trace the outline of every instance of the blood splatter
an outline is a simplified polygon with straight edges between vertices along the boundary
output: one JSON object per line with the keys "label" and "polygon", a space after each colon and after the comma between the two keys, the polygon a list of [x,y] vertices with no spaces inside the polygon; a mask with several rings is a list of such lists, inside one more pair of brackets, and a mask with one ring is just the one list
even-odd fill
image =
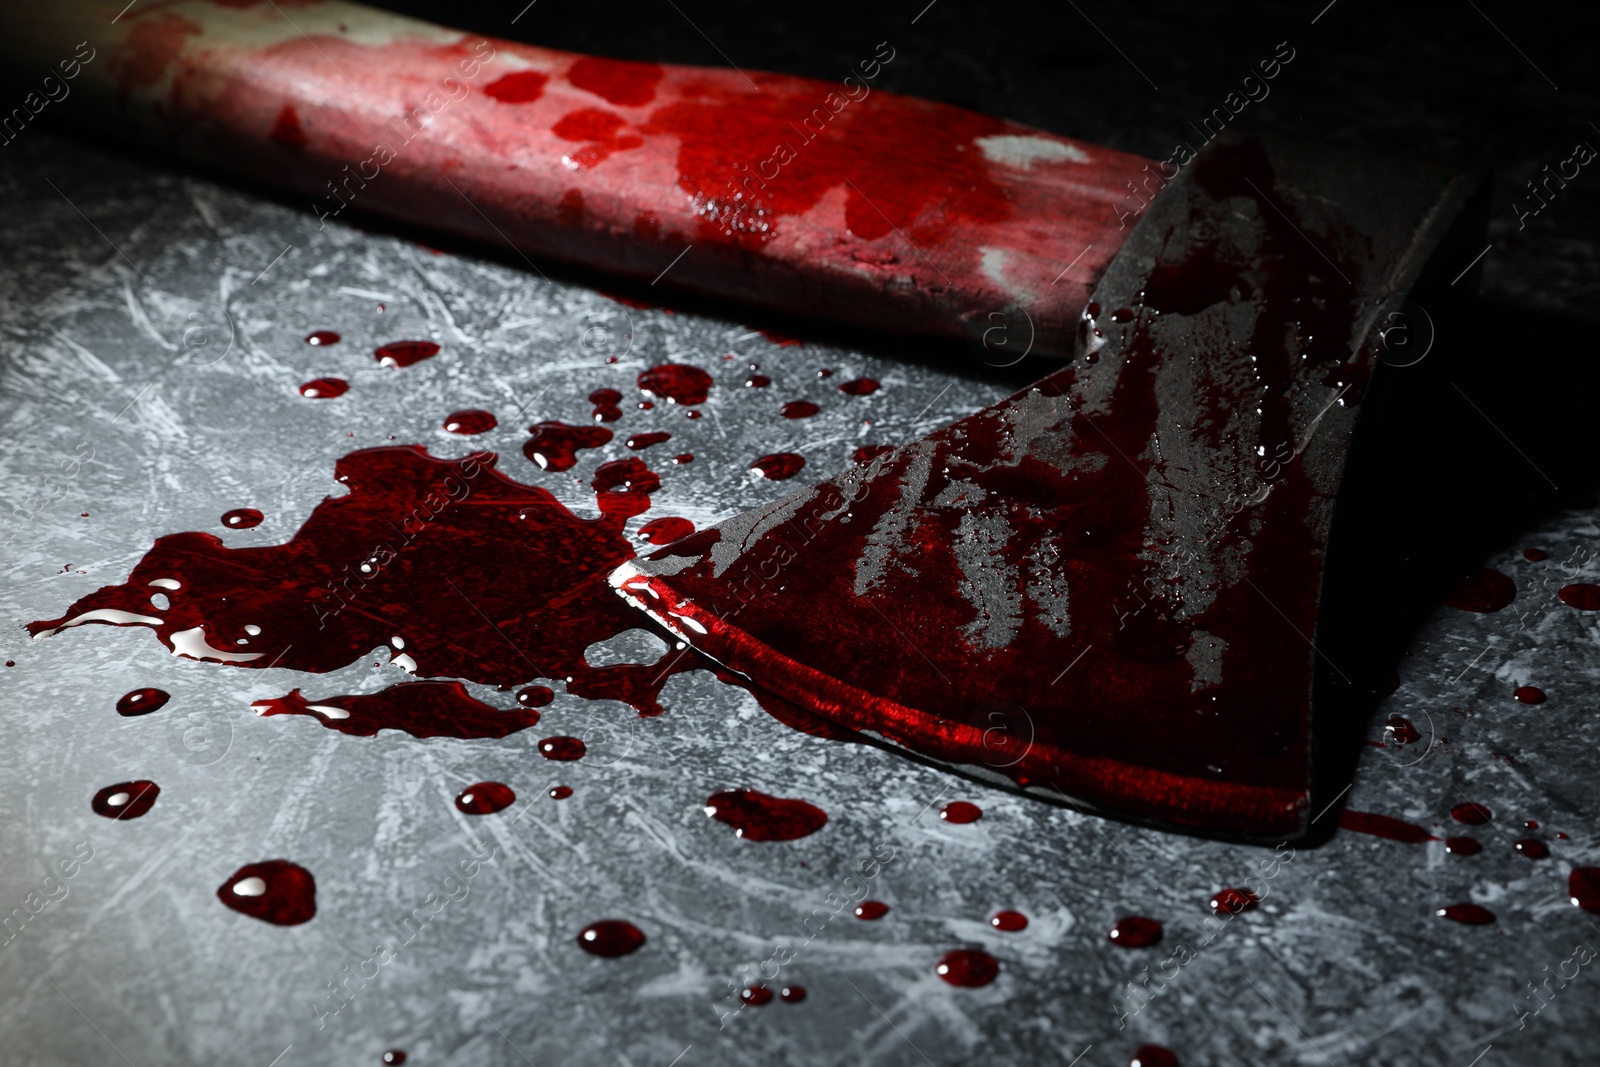
{"label": "blood splatter", "polygon": [[706,814],[735,829],[736,836],[748,841],[788,841],[807,836],[820,830],[827,821],[827,814],[821,809],[803,800],[780,798],[753,790],[741,790],[715,793],[705,803]]}
{"label": "blood splatter", "polygon": [[558,472],[567,470],[575,465],[578,450],[600,448],[613,438],[612,431],[602,426],[590,425],[570,425],[555,421],[544,421],[529,427],[530,438],[523,446],[524,455],[543,470]]}
{"label": "blood splatter", "polygon": [[158,710],[170,700],[170,694],[157,688],[145,687],[130,691],[117,701],[116,708],[119,715],[128,717],[144,715]]}
{"label": "blood splatter", "polygon": [[297,688],[284,697],[257,701],[251,707],[259,716],[293,715],[311,716],[325,727],[351,736],[373,737],[382,729],[397,729],[416,738],[447,737],[470,739],[492,739],[504,737],[537,724],[541,715],[536,711],[496,709],[473,698],[459,681],[418,681],[399,684],[370,695],[343,695],[309,699]]}

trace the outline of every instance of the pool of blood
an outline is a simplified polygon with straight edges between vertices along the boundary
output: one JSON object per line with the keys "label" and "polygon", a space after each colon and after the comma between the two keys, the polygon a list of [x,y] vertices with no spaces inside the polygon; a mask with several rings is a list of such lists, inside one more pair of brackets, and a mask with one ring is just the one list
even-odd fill
{"label": "pool of blood", "polygon": [[[676,657],[669,666],[629,664],[592,668],[582,658],[585,648],[645,624],[641,616],[610,591],[604,576],[635,553],[622,528],[626,518],[645,509],[659,480],[635,459],[623,460],[596,480],[600,519],[579,518],[543,489],[521,484],[498,472],[492,452],[447,461],[410,444],[357,451],[337,461],[333,476],[348,492],[324,499],[288,543],[233,549],[208,532],[185,532],[160,537],[123,584],[107,586],[80,599],[59,618],[29,624],[34,636],[86,623],[147,626],[174,653],[245,668],[279,667],[314,673],[336,671],[382,646],[415,675],[513,687],[537,678],[564,679],[571,694],[620,700],[649,715],[661,712],[657,697],[669,675],[701,664],[694,656]],[[448,735],[465,717],[471,728],[499,736],[524,726],[517,711],[494,711],[447,687],[421,690],[407,684],[375,697],[304,698],[295,693],[271,704],[266,714],[305,713],[313,703],[348,711],[343,719],[314,712],[328,727],[358,734],[387,724],[424,736]],[[164,591],[170,607],[155,610],[149,600],[153,591]]]}

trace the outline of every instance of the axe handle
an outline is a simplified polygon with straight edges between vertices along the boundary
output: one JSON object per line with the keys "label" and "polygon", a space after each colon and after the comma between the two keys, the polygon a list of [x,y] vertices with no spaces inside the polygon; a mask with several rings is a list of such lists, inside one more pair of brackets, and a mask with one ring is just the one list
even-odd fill
{"label": "axe handle", "polygon": [[1133,190],[1159,186],[1142,158],[874,87],[896,52],[891,41],[874,46],[836,82],[730,69],[642,64],[593,58],[463,33],[349,3],[184,0],[123,5],[124,0],[59,0],[13,13],[0,53],[34,91],[0,121],[7,142],[47,106],[95,128],[295,190],[324,224],[349,212],[371,212],[542,257],[782,312],[888,332],[983,339],[993,349],[1068,355],[1088,293],[1132,226]]}

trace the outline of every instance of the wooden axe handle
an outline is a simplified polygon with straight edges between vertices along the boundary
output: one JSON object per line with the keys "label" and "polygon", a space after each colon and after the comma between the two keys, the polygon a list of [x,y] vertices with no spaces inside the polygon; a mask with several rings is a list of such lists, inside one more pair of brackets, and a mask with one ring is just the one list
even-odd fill
{"label": "wooden axe handle", "polygon": [[833,82],[760,72],[614,61],[484,38],[344,2],[204,0],[123,4],[123,0],[62,0],[17,13],[0,49],[13,69],[52,77],[2,121],[8,139],[47,105],[101,129],[296,190],[322,220],[364,210],[544,257],[796,315],[891,332],[984,339],[992,350],[1068,354],[1089,291],[1132,227],[1133,187],[1158,187],[1142,158],[874,87],[897,50],[884,41]]}

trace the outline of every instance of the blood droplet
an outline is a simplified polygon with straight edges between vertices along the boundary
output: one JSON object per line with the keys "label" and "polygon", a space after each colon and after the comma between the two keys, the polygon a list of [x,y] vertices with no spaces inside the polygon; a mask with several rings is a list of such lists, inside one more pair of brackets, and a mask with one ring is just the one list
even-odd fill
{"label": "blood droplet", "polygon": [[308,381],[299,387],[300,395],[310,399],[332,399],[343,395],[349,388],[348,382],[343,379],[335,377],[325,377]]}
{"label": "blood droplet", "polygon": [[584,928],[578,936],[577,942],[583,950],[597,956],[612,958],[634,953],[647,942],[646,935],[633,924],[623,920],[608,919],[596,922]]}
{"label": "blood droplet", "polygon": [[1214,913],[1223,914],[1237,914],[1256,907],[1259,902],[1258,896],[1247,888],[1224,888],[1217,893],[1209,900],[1209,906]]}
{"label": "blood droplet", "polygon": [[1108,940],[1121,947],[1130,948],[1143,948],[1152,946],[1161,940],[1163,932],[1163,924],[1158,920],[1141,916],[1125,916],[1116,920],[1108,932]]}
{"label": "blood droplet", "polygon": [[170,694],[157,688],[146,687],[133,690],[126,694],[117,701],[116,709],[119,714],[126,717],[145,715],[158,710],[170,700]]}
{"label": "blood droplet", "polygon": [[242,866],[217,889],[216,896],[228,907],[245,915],[277,925],[298,925],[309,921],[316,913],[314,878],[308,870],[288,860],[270,860]]}
{"label": "blood droplet", "polygon": [[827,815],[823,810],[803,800],[780,798],[752,790],[713,793],[705,803],[706,814],[735,829],[736,836],[748,841],[788,841],[807,836],[820,830],[827,821]]}
{"label": "blood droplet", "polygon": [[950,985],[965,988],[974,988],[989,985],[999,974],[999,964],[992,956],[982,950],[964,949],[947,952],[939,961],[935,969],[937,975]]}
{"label": "blood droplet", "polygon": [[451,413],[444,419],[443,428],[448,432],[466,436],[481,434],[493,429],[498,425],[496,417],[490,412],[482,409],[465,409]]}
{"label": "blood droplet", "polygon": [[92,810],[97,814],[111,819],[136,819],[148,813],[158,798],[161,789],[156,783],[146,780],[134,780],[105,787],[96,792],[91,803]]}
{"label": "blood droplet", "polygon": [[404,340],[385,344],[374,351],[374,359],[383,366],[401,368],[408,367],[435,356],[441,349],[437,343],[424,340]]}
{"label": "blood droplet", "polygon": [[586,747],[583,741],[575,737],[565,736],[555,736],[540,740],[538,747],[540,752],[547,760],[567,762],[581,759],[586,753]]}
{"label": "blood droplet", "polygon": [[515,792],[509,787],[499,782],[479,782],[462,791],[455,799],[457,809],[468,815],[488,815],[504,810],[515,802]]}
{"label": "blood droplet", "polygon": [[945,805],[940,809],[939,816],[944,822],[961,825],[973,823],[983,816],[982,810],[978,805],[965,801],[954,801]]}

